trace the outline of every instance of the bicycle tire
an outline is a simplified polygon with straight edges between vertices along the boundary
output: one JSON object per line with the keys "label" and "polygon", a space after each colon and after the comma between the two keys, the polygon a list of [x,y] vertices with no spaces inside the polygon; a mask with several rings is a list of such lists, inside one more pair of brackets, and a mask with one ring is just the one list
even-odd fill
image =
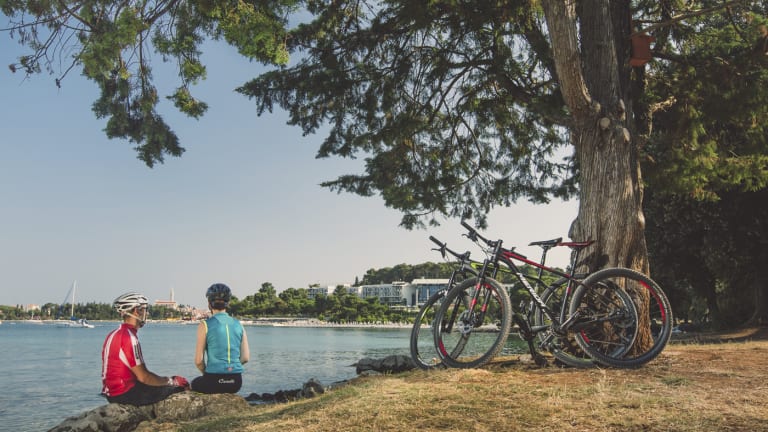
{"label": "bicycle tire", "polygon": [[590,289],[605,287],[620,287],[630,295],[636,305],[636,310],[638,314],[638,329],[648,328],[648,332],[638,332],[638,336],[630,351],[621,356],[607,355],[607,353],[592,349],[587,338],[587,334],[576,333],[576,339],[580,346],[598,362],[606,366],[622,368],[637,368],[656,358],[666,346],[671,336],[673,316],[668,298],[656,282],[643,274],[633,270],[624,268],[610,268],[601,270],[591,275],[584,282],[582,287],[575,292],[571,310],[572,314],[578,296]]}
{"label": "bicycle tire", "polygon": [[[548,330],[537,334],[541,347],[545,349],[562,365],[577,368],[592,368],[597,366],[590,356],[579,346],[573,335],[559,336]],[[540,297],[553,313],[559,312],[563,302],[568,296],[566,291],[569,279],[565,278],[560,278],[545,289]],[[534,327],[551,326],[551,322],[544,312],[534,303],[531,322]],[[577,275],[574,279],[584,280],[584,275]]]}
{"label": "bicycle tire", "polygon": [[445,297],[448,289],[443,289],[433,294],[420,309],[417,315],[412,328],[410,336],[410,355],[413,362],[418,368],[426,370],[433,369],[440,366],[444,366],[440,357],[435,348],[433,332],[434,316],[439,308],[441,302]]}
{"label": "bicycle tire", "polygon": [[[509,335],[512,319],[512,311],[508,292],[493,278],[470,278],[449,290],[436,315],[433,330],[435,347],[443,363],[449,367],[460,368],[474,368],[484,366],[501,351]],[[474,303],[467,301],[478,288],[478,301]],[[483,302],[487,296],[488,303]]]}

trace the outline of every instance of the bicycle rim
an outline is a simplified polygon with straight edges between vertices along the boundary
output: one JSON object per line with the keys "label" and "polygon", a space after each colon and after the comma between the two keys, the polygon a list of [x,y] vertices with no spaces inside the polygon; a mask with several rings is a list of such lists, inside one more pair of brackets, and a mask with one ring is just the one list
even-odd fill
{"label": "bicycle rim", "polygon": [[[433,329],[435,346],[442,362],[451,367],[466,368],[480,367],[494,358],[503,347],[509,334],[512,313],[508,292],[496,281],[487,277],[479,285],[476,277],[460,283],[448,292],[437,313]],[[476,290],[479,290],[476,303],[472,304],[467,299],[471,299]],[[488,302],[483,301],[487,296]]]}
{"label": "bicycle rim", "polygon": [[[609,366],[624,368],[633,368],[641,366],[657,357],[666,346],[671,336],[673,317],[669,300],[656,282],[641,273],[626,268],[613,268],[599,271],[592,275],[584,281],[584,286],[613,286],[620,287],[630,295],[636,307],[638,315],[638,335],[635,342],[630,350],[622,356],[618,357],[610,356],[602,356],[598,353],[594,360]],[[581,336],[577,335],[577,341]]]}

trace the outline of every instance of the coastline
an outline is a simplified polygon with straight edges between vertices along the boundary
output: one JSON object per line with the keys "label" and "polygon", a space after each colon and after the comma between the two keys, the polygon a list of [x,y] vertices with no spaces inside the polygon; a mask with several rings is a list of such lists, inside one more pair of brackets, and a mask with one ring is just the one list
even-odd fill
{"label": "coastline", "polygon": [[[278,327],[295,327],[318,328],[363,328],[402,329],[410,329],[413,323],[392,323],[378,322],[374,323],[354,322],[329,322],[311,318],[259,318],[254,320],[240,319],[240,322],[245,326]],[[147,324],[190,325],[197,325],[201,320],[175,320],[147,320]],[[37,322],[29,322],[29,320],[3,320],[7,324],[19,324],[17,323],[40,325],[54,325],[58,323],[56,320],[44,320]],[[87,320],[91,323],[108,324],[121,322],[117,320]]]}
{"label": "coastline", "polygon": [[245,326],[260,326],[283,327],[298,327],[321,328],[372,328],[395,329],[409,329],[413,325],[409,323],[386,323],[382,322],[372,323],[350,322],[329,322],[311,318],[302,319],[302,318],[262,318],[254,320],[239,320]]}

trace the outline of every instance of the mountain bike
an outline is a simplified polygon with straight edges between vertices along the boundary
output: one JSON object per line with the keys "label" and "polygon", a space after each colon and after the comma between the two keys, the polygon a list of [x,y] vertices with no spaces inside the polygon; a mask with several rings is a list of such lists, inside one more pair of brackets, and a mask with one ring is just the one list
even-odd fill
{"label": "mountain bike", "polygon": [[[447,292],[435,317],[433,329],[434,344],[443,363],[449,366],[463,368],[482,366],[496,356],[506,342],[512,321],[518,326],[521,338],[527,342],[532,356],[537,364],[545,365],[547,360],[538,350],[534,342],[538,334],[548,332],[538,339],[540,346],[548,347],[557,346],[553,341],[568,340],[569,334],[581,332],[584,337],[576,342],[592,358],[592,352],[599,352],[605,357],[620,358],[630,350],[637,334],[637,312],[631,297],[618,284],[601,284],[587,290],[575,273],[575,264],[567,273],[530,260],[513,249],[504,248],[502,240],[489,241],[463,221],[470,240],[487,245],[488,256],[477,275],[453,287]],[[573,292],[573,300],[559,302],[559,312],[552,311],[514,262],[522,262],[567,280],[566,293]],[[507,290],[487,273],[488,268],[497,268],[503,264],[525,289],[534,305],[530,310],[539,310],[546,318],[538,325],[531,325],[527,316],[512,310]],[[578,292],[578,305],[573,304]]]}
{"label": "mountain bike", "polygon": [[[462,253],[456,252],[447,247],[447,244],[440,241],[431,235],[429,239],[437,245],[433,250],[440,252],[443,258],[447,258],[447,253],[456,259],[457,265],[452,272],[445,287],[433,293],[421,307],[415,319],[410,336],[410,353],[413,363],[421,369],[431,369],[443,365],[440,355],[436,352],[432,332],[432,327],[435,313],[450,288],[472,276],[477,276],[478,270],[484,263],[471,260],[469,251]],[[490,270],[491,277],[496,277],[496,267]],[[453,347],[457,350],[464,347]]]}
{"label": "mountain bike", "polygon": [[431,369],[443,365],[439,355],[435,352],[432,333],[432,325],[436,308],[440,303],[449,289],[469,276],[477,276],[477,270],[472,266],[478,264],[470,259],[470,252],[458,253],[448,248],[446,244],[441,242],[431,235],[429,239],[438,245],[438,249],[432,249],[439,251],[444,259],[450,254],[457,260],[457,265],[454,269],[445,287],[432,294],[420,308],[413,325],[410,336],[410,354],[414,364],[421,369]]}

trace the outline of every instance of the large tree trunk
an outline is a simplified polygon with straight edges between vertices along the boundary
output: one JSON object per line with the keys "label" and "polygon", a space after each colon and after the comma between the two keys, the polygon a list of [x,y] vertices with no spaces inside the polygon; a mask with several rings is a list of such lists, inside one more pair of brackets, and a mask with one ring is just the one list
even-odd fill
{"label": "large tree trunk", "polygon": [[[575,148],[579,172],[580,202],[578,215],[572,226],[570,236],[577,241],[591,239],[597,241],[588,252],[585,270],[594,271],[604,267],[627,267],[647,274],[649,270],[645,240],[641,180],[636,148],[633,144],[625,107],[630,106],[628,87],[630,68],[624,64],[628,53],[624,39],[628,37],[630,24],[628,0],[586,0],[579,2],[556,0],[547,0],[543,2],[560,87],[573,119],[570,135]],[[650,327],[647,321],[647,293],[634,293],[637,297],[640,315],[646,319],[641,324],[640,347],[650,342]]]}
{"label": "large tree trunk", "polygon": [[[577,240],[593,239],[597,243],[591,249],[590,272],[609,265],[626,267],[648,273],[648,264],[644,233],[640,171],[636,148],[633,144],[625,107],[630,106],[626,87],[630,70],[619,62],[619,57],[625,60],[623,43],[617,44],[614,39],[623,40],[628,34],[614,37],[614,27],[629,30],[628,1],[588,0],[581,2],[579,25],[582,34],[577,35],[576,2],[550,0],[544,2],[545,14],[551,39],[558,78],[563,95],[574,121],[570,131],[576,154],[579,171],[580,201],[579,213],[571,231],[571,237]],[[626,16],[621,18],[620,9],[626,9]],[[583,50],[577,43],[581,39]]]}

